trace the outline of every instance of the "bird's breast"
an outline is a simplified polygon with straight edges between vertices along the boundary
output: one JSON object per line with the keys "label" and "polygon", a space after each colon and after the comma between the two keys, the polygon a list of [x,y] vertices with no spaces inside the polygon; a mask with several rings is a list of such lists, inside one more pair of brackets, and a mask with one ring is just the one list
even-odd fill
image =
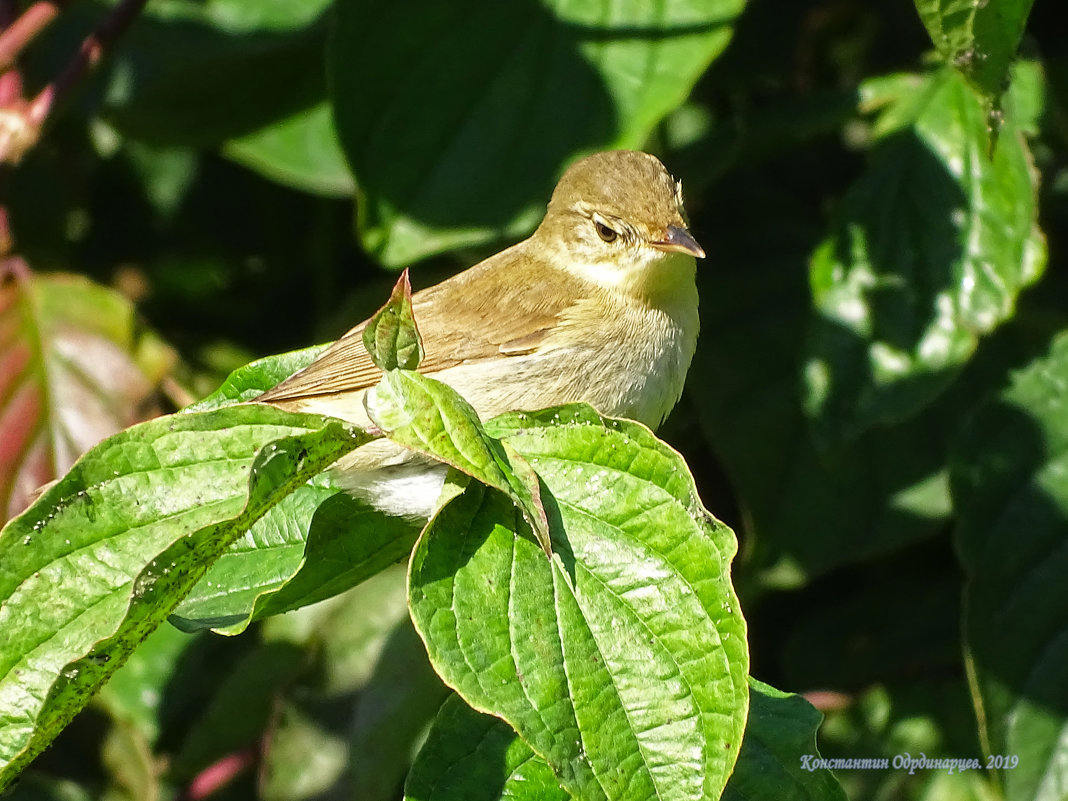
{"label": "bird's breast", "polygon": [[555,362],[566,378],[560,394],[569,396],[557,402],[586,401],[607,415],[631,418],[656,428],[679,400],[695,349],[699,325],[695,289],[692,294],[683,293],[667,308],[615,297],[595,299],[579,304],[564,317],[558,331],[546,341],[544,351],[545,362]]}

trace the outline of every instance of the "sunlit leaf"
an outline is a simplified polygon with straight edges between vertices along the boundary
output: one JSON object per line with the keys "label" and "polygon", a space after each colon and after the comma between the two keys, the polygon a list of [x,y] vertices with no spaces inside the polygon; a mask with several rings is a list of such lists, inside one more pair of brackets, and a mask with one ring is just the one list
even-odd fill
{"label": "sunlit leaf", "polygon": [[[962,72],[982,95],[987,108],[992,111],[997,107],[1008,82],[1010,65],[1015,56],[1034,0],[985,0],[981,3],[970,0],[915,0],[916,7],[941,57]],[[990,119],[996,128],[997,119]]]}
{"label": "sunlit leaf", "polygon": [[0,657],[0,786],[7,785],[25,764],[45,747],[153,629],[157,628],[218,557],[266,511],[362,441],[359,431],[317,416],[289,414],[268,406],[248,405],[198,414],[175,415],[144,423],[109,438],[82,457],[70,472],[0,532],[0,623],[6,635]]}
{"label": "sunlit leaf", "polygon": [[395,369],[416,370],[423,357],[424,351],[412,310],[411,287],[407,269],[398,280],[388,301],[376,314],[371,317],[363,331],[362,340],[376,366],[383,371]]}
{"label": "sunlit leaf", "polygon": [[[548,765],[501,719],[474,711],[455,695],[444,703],[406,783],[405,801],[429,801],[433,799],[463,799],[467,801],[527,801],[566,801],[572,797],[562,788]],[[737,763],[721,798],[731,801],[842,801],[846,798],[829,770],[819,765],[820,755],[813,738],[822,716],[803,699],[750,679],[751,705],[742,746]]]}
{"label": "sunlit leaf", "polygon": [[973,354],[980,338],[1012,315],[1019,292],[1041,275],[1046,259],[1044,238],[1037,224],[1037,180],[1026,144],[1010,116],[991,159],[983,108],[962,78],[948,68],[925,78],[884,113],[868,170],[843,200],[833,234],[817,250],[811,261],[810,279],[817,316],[810,332],[805,375],[808,411],[825,441],[849,439],[874,425],[904,420],[943,391]]}
{"label": "sunlit leaf", "polygon": [[372,421],[394,441],[452,467],[503,493],[520,509],[530,526],[530,531],[548,554],[550,550],[546,512],[541,500],[538,477],[522,457],[508,444],[486,435],[473,408],[448,385],[410,370],[393,370],[387,373],[369,395],[367,408]]}
{"label": "sunlit leaf", "polygon": [[329,105],[325,101],[238,138],[228,141],[222,150],[226,156],[255,170],[277,182],[317,194],[335,197],[349,197],[354,193],[355,187],[336,134]]}
{"label": "sunlit leaf", "polygon": [[409,585],[413,618],[439,674],[474,708],[502,716],[547,761],[566,789],[578,798],[716,798],[726,782],[739,750],[747,706],[745,626],[728,578],[735,545],[732,532],[705,512],[680,458],[639,424],[602,418],[586,406],[497,417],[488,427],[528,460],[543,482],[552,543],[551,560],[531,539],[521,514],[505,496],[472,482],[431,520],[412,556]]}

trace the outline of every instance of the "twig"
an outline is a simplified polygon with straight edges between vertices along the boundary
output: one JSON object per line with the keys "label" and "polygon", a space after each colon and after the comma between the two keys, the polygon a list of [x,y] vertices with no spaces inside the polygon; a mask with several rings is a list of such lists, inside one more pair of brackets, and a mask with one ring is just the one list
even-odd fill
{"label": "twig", "polygon": [[0,34],[0,72],[10,69],[23,49],[55,19],[69,0],[39,0],[11,22]]}
{"label": "twig", "polygon": [[[5,207],[0,206],[0,259],[6,261],[7,259],[14,250],[14,242],[8,219],[7,211]],[[4,281],[4,274],[6,271],[3,265],[4,261],[0,261],[0,282]]]}
{"label": "twig", "polygon": [[[0,72],[0,152],[0,163],[17,163],[27,151],[37,143],[43,126],[58,105],[64,101],[71,91],[104,57],[111,46],[141,12],[148,0],[121,0],[93,33],[85,39],[74,56],[58,76],[28,102],[21,96],[21,77],[16,69]],[[13,58],[43,28],[68,0],[40,0],[7,28],[8,57]],[[0,14],[8,15],[12,8],[10,0],[0,0]]]}
{"label": "twig", "polygon": [[16,70],[10,70],[0,73],[0,108],[7,108],[17,104],[22,101],[22,82],[20,73]]}
{"label": "twig", "polygon": [[[0,69],[0,108],[6,108],[16,105],[22,98],[22,84],[21,75],[17,70],[7,69]],[[17,0],[0,0],[0,43],[7,42],[9,27],[15,25],[19,18]],[[0,44],[0,49],[5,45]]]}
{"label": "twig", "polygon": [[71,60],[60,75],[40,92],[30,104],[26,117],[29,124],[39,130],[55,106],[64,100],[74,86],[100,63],[108,49],[141,12],[148,0],[122,0],[94,33],[83,41],[78,52]]}

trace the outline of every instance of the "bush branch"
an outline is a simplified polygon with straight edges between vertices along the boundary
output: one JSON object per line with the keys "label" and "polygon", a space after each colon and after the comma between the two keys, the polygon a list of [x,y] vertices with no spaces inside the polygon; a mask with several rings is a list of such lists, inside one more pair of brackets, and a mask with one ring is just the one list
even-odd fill
{"label": "bush branch", "polygon": [[101,24],[96,31],[83,41],[78,51],[59,76],[41,91],[31,103],[27,115],[27,121],[39,129],[57,104],[61,103],[75,86],[103,59],[108,50],[139,14],[148,0],[123,0]]}
{"label": "bush branch", "polygon": [[[121,0],[95,31],[82,42],[77,52],[58,76],[41,90],[32,101],[27,102],[21,95],[21,77],[16,69],[8,69],[25,46],[47,26],[69,0],[39,0],[16,19],[0,35],[0,154],[0,162],[17,163],[38,140],[44,124],[77,84],[102,61],[114,43],[140,13],[148,0]],[[11,3],[0,0],[0,14],[10,18]]]}
{"label": "bush branch", "polygon": [[32,5],[0,33],[0,73],[13,67],[17,58],[25,47],[49,25],[59,14],[63,7],[70,0],[40,0]]}

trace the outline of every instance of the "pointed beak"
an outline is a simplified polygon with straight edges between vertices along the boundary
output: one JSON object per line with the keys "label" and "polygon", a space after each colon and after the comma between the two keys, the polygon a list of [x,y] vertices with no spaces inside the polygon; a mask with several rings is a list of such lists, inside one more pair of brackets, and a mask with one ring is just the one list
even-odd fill
{"label": "pointed beak", "polygon": [[704,258],[706,254],[704,250],[686,229],[675,225],[669,225],[663,237],[650,243],[651,246],[663,251],[681,253],[693,256],[697,258]]}

